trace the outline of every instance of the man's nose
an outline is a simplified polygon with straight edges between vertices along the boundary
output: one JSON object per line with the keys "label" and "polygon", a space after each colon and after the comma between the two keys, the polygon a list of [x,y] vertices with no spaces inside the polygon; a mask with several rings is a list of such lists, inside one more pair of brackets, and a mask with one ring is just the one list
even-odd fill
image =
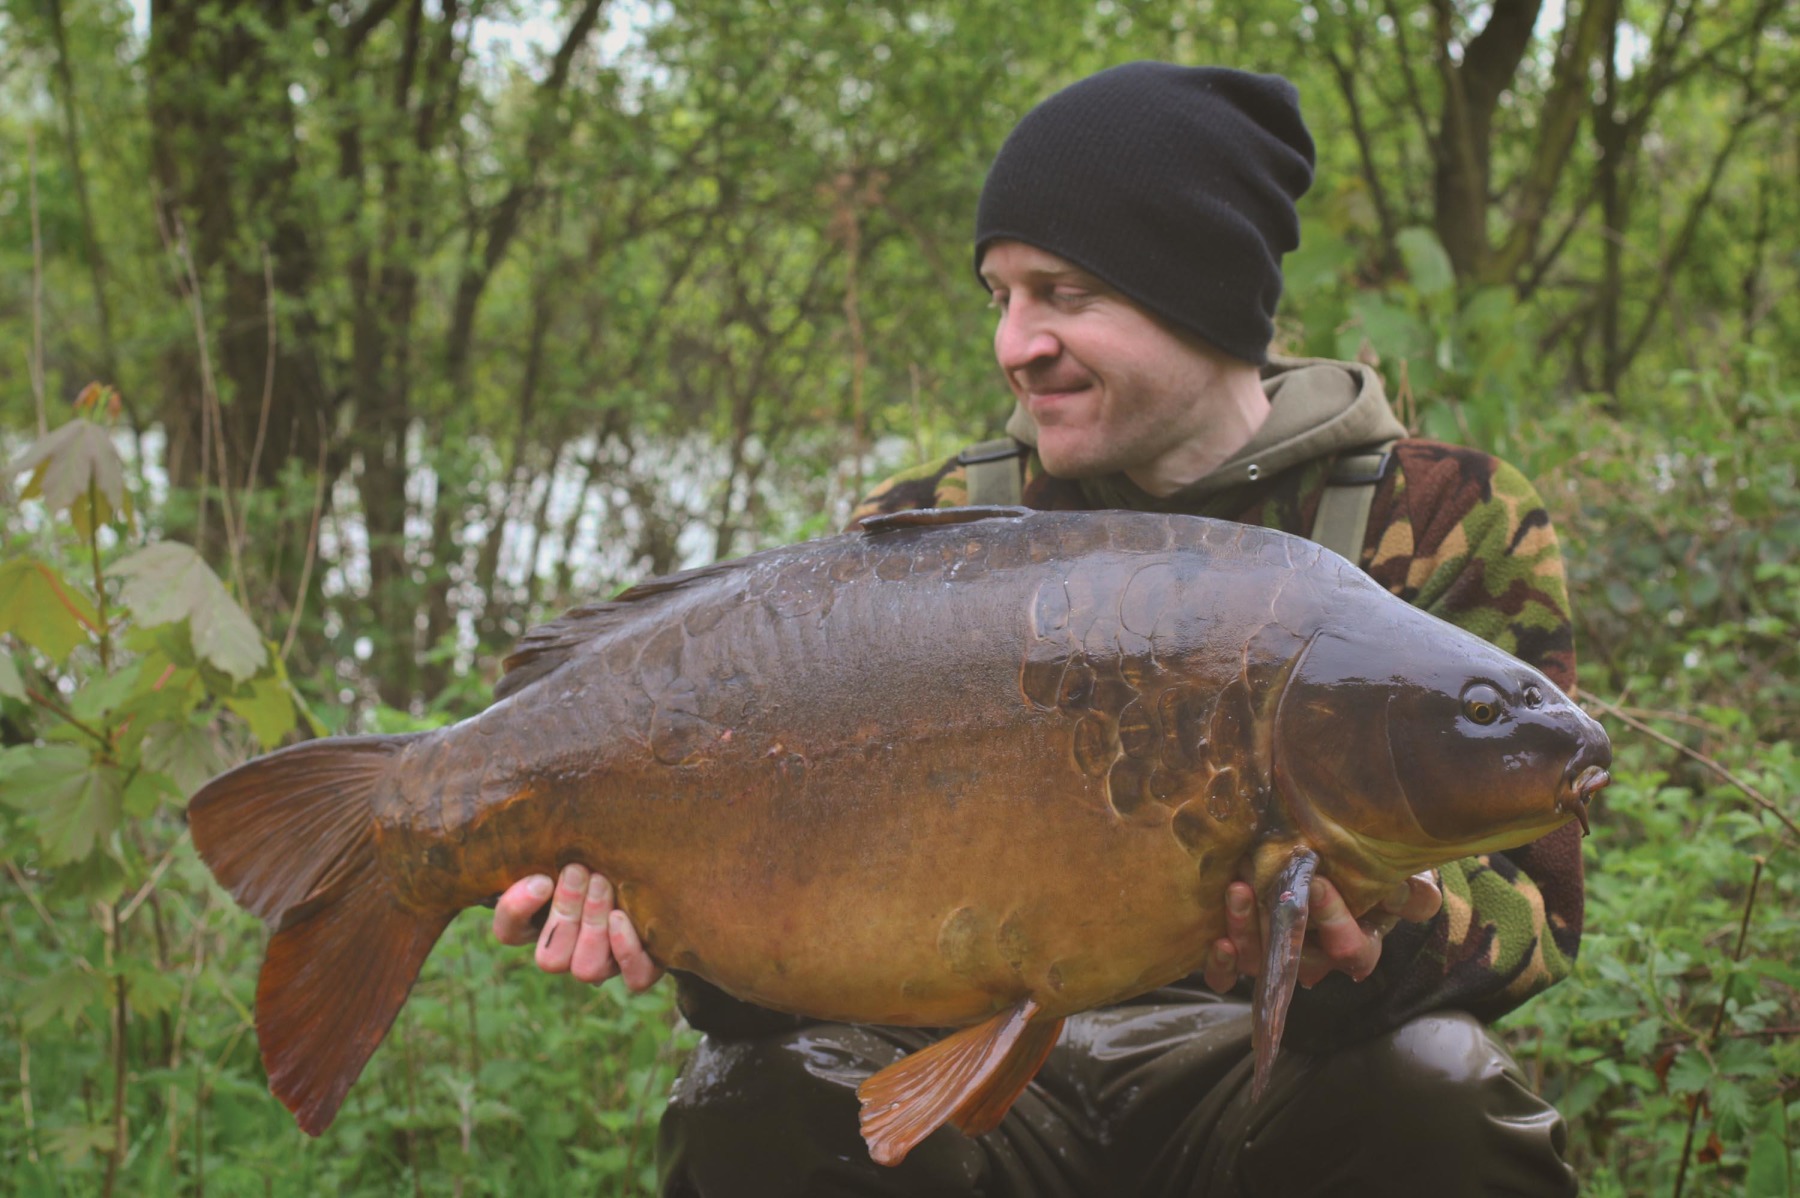
{"label": "man's nose", "polygon": [[1042,360],[1055,358],[1061,351],[1060,341],[1029,306],[1016,301],[1002,312],[995,334],[995,350],[997,362],[1003,371],[1013,371]]}

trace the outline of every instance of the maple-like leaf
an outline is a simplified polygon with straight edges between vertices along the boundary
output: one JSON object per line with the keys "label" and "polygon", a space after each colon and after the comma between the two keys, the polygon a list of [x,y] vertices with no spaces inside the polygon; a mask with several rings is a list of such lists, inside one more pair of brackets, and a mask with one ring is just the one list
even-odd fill
{"label": "maple-like leaf", "polygon": [[238,682],[256,675],[268,658],[259,632],[210,567],[191,546],[168,540],[145,548],[115,563],[109,572],[125,580],[120,598],[144,627],[187,620],[195,652]]}
{"label": "maple-like leaf", "polygon": [[22,497],[40,495],[53,510],[61,511],[87,498],[91,483],[112,510],[123,510],[125,503],[122,462],[107,429],[77,417],[38,440],[7,468],[8,479],[28,469],[35,472]]}
{"label": "maple-like leaf", "polygon": [[122,785],[117,768],[95,761],[84,749],[66,745],[14,748],[7,756],[3,797],[7,805],[34,816],[45,865],[53,866],[80,860],[90,855],[119,824],[122,810]]}
{"label": "maple-like leaf", "polygon": [[10,632],[60,662],[76,646],[86,641],[87,631],[96,629],[98,616],[91,604],[48,564],[32,557],[21,556],[0,564],[0,632]]}

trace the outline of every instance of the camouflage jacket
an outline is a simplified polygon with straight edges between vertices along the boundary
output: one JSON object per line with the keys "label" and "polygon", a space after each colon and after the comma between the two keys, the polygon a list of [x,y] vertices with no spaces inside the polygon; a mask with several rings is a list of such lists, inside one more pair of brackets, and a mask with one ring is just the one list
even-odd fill
{"label": "camouflage jacket", "polygon": [[[1560,550],[1541,500],[1520,471],[1482,452],[1406,437],[1397,441],[1374,497],[1359,564],[1396,596],[1481,636],[1538,668],[1568,692],[1576,683],[1570,616]],[[1295,996],[1286,1039],[1295,1046],[1321,1049],[1373,1036],[1430,1010],[1456,1006],[1488,1020],[1499,1016],[1568,974],[1577,950],[1584,915],[1580,828],[1569,825],[1524,848],[1463,859],[1443,867],[1444,910],[1428,924],[1401,924],[1387,937],[1376,972],[1359,984],[1338,973]],[[1022,453],[1022,504],[1042,511],[1115,507],[1185,512],[1308,535],[1335,457],[1404,431],[1389,416],[1377,375],[1349,364],[1275,362],[1271,375],[1302,365],[1350,376],[1359,390],[1333,419],[1297,418],[1268,381],[1276,413],[1286,412],[1288,428],[1265,435],[1193,488],[1163,500],[1148,495],[1121,478],[1070,482],[1047,475],[1033,451]],[[882,483],[857,507],[852,521],[878,513],[959,505],[967,502],[966,470],[954,456],[906,470]],[[693,979],[682,979],[682,1005],[692,1024],[715,1035],[750,1034],[789,1020],[739,1004]],[[1008,430],[1031,438],[1030,428],[1016,415]]]}

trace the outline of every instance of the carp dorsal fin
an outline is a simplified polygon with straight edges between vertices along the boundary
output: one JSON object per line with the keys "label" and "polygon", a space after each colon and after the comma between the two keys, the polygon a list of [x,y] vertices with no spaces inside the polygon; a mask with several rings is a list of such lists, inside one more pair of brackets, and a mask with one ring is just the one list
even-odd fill
{"label": "carp dorsal fin", "polygon": [[493,688],[496,703],[557,670],[576,650],[636,611],[644,601],[676,592],[742,567],[750,558],[739,558],[654,578],[625,590],[606,602],[575,607],[558,618],[528,630],[502,662],[502,676]]}
{"label": "carp dorsal fin", "polygon": [[1017,506],[979,505],[902,511],[868,516],[857,522],[856,528],[867,535],[877,535],[902,529],[930,527],[968,523],[989,519],[1022,517],[1033,514],[1033,509]]}
{"label": "carp dorsal fin", "polygon": [[1283,1035],[1287,1013],[1299,976],[1302,948],[1309,915],[1311,882],[1319,861],[1317,855],[1308,848],[1298,848],[1271,881],[1263,897],[1263,907],[1270,913],[1265,958],[1255,985],[1252,1006],[1252,1035],[1255,1061],[1251,1097],[1253,1105],[1266,1089]]}
{"label": "carp dorsal fin", "polygon": [[1037,1071],[1062,1031],[1062,1017],[1045,1018],[1034,1001],[1026,1000],[975,1026],[964,1029],[877,1072],[859,1086],[861,1132],[876,1163],[897,1166],[914,1147],[948,1121],[970,1136],[994,1130]]}

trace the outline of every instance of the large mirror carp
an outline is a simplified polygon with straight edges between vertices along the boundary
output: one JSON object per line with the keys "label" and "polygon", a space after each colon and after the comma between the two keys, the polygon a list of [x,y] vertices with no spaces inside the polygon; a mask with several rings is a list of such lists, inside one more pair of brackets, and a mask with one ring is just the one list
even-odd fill
{"label": "large mirror carp", "polygon": [[453,916],[527,875],[581,860],[607,875],[655,958],[765,1007],[833,1020],[964,1029],[874,1075],[861,1088],[863,1132],[875,1159],[891,1164],[945,1121],[973,1135],[994,1128],[1043,1060],[1067,1015],[1129,998],[1197,970],[1223,927],[1227,883],[1249,878],[1273,914],[1254,1011],[1259,1086],[1274,1058],[1297,971],[1311,872],[1327,875],[1359,914],[1416,871],[1465,855],[1522,845],[1585,813],[1611,762],[1606,734],[1539,672],[1470,634],[1403,603],[1335,553],[1282,532],[1180,515],[964,508],[873,518],[858,531],[658,579],[527,633],[485,713],[437,732],[315,740],[258,758],[208,783],[188,809],[194,842],[220,883],[273,928],[257,991],[256,1026],[272,1089],[309,1133],[321,1133],[395,1018],[431,948]]}

